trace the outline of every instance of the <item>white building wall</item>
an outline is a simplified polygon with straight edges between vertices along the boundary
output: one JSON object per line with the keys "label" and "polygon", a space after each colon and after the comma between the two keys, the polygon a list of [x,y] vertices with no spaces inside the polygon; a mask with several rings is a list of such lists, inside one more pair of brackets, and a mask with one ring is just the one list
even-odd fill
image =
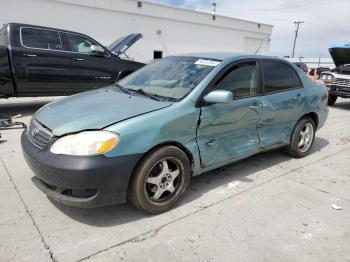
{"label": "white building wall", "polygon": [[88,35],[105,45],[124,35],[132,33],[142,33],[144,38],[135,44],[126,54],[138,61],[146,62],[152,60],[154,50],[163,51],[163,56],[188,52],[221,51],[242,52],[263,54],[268,52],[272,26],[264,24],[221,16],[216,16],[216,20],[212,20],[212,14],[176,8],[142,1],[142,8],[137,7],[137,0],[0,0],[0,24],[15,22],[53,27],[80,32]]}

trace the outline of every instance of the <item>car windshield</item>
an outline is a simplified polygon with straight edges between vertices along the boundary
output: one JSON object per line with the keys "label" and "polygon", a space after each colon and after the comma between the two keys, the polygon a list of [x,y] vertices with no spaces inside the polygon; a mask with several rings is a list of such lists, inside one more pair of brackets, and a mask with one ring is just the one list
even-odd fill
{"label": "car windshield", "polygon": [[196,87],[201,80],[211,72],[211,70],[221,62],[219,60],[207,59],[206,58],[174,56],[158,60],[140,69],[134,73],[119,81],[118,83],[125,88],[143,93],[146,93],[174,100],[179,100],[186,96],[192,89]]}

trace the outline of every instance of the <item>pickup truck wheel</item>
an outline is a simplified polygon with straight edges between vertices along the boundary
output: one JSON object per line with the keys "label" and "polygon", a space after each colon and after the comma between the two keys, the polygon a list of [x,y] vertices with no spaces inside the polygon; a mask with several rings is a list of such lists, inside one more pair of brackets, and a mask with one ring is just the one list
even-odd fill
{"label": "pickup truck wheel", "polygon": [[329,106],[333,106],[335,103],[337,99],[337,96],[331,95],[329,95],[328,100],[328,104]]}
{"label": "pickup truck wheel", "polygon": [[289,146],[287,148],[287,152],[292,156],[297,158],[301,158],[307,155],[310,151],[312,147],[314,141],[316,128],[313,119],[309,117],[304,117],[298,121],[294,129]]}
{"label": "pickup truck wheel", "polygon": [[186,154],[180,149],[174,146],[165,146],[149,153],[141,161],[136,168],[131,179],[128,192],[128,199],[133,205],[143,212],[155,214],[167,211],[172,208],[185,192],[189,184],[191,173],[190,162]]}

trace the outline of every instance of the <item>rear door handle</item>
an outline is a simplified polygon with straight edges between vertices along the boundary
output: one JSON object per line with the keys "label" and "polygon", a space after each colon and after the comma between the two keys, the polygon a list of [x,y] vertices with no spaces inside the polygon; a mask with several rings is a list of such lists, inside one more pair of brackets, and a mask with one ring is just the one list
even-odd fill
{"label": "rear door handle", "polygon": [[86,59],[80,58],[73,58],[74,61],[84,61]]}
{"label": "rear door handle", "polygon": [[297,94],[294,98],[296,100],[301,101],[302,97],[301,94]]}
{"label": "rear door handle", "polygon": [[35,54],[23,54],[24,57],[37,57],[37,55]]}

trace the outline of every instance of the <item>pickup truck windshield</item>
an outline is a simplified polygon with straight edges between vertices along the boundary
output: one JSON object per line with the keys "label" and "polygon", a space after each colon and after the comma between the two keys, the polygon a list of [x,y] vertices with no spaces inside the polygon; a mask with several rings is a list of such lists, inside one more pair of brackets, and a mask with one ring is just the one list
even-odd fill
{"label": "pickup truck windshield", "polygon": [[218,65],[220,61],[211,59],[192,57],[168,57],[154,62],[142,68],[134,73],[119,81],[119,84],[130,90],[140,91],[140,89],[145,92],[151,94],[172,99],[179,100],[187,95],[193,88],[197,86],[200,81],[211,72],[214,67]]}

